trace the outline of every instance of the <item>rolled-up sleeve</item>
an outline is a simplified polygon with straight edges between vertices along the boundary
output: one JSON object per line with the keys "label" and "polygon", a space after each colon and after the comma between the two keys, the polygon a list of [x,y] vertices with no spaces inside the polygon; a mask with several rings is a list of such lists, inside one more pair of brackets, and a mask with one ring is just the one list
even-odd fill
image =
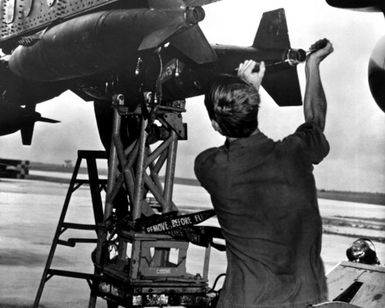
{"label": "rolled-up sleeve", "polygon": [[330,148],[329,144],[324,134],[319,126],[313,122],[306,122],[297,128],[296,132],[292,135],[288,137],[296,140],[302,149],[305,154],[311,162],[313,164],[318,164],[328,155]]}
{"label": "rolled-up sleeve", "polygon": [[208,177],[210,173],[208,171],[212,165],[212,160],[211,155],[214,150],[215,149],[211,148],[204,151],[197,156],[195,160],[194,167],[194,171],[197,178],[201,185],[206,188],[205,184],[207,181],[206,177]]}

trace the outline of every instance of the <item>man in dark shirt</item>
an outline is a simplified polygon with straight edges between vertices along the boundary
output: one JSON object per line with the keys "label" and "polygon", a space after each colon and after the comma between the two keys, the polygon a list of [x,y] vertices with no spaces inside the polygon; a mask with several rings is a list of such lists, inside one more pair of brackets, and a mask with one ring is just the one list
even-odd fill
{"label": "man in dark shirt", "polygon": [[218,148],[211,148],[199,154],[195,162],[195,173],[201,184],[209,193],[226,241],[228,263],[226,277],[217,307],[231,308],[304,307],[327,300],[327,291],[323,264],[320,255],[322,229],[313,174],[313,164],[317,164],[328,154],[329,146],[323,133],[326,111],[326,100],[320,77],[319,65],[334,49],[328,40],[325,47],[309,55],[306,62],[306,91],[304,101],[305,122],[293,134],[278,142],[273,141],[259,131],[257,117],[259,102],[258,90],[263,78],[265,67],[262,61],[258,72],[252,72],[257,63],[247,60],[238,67],[238,76],[220,76],[212,85],[205,98],[205,103],[214,129],[226,137],[226,143]]}

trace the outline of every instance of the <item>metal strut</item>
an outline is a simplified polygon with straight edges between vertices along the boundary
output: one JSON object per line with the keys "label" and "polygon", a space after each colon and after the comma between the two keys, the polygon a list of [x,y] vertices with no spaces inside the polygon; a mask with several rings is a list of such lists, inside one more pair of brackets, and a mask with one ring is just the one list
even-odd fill
{"label": "metal strut", "polygon": [[[148,94],[143,95],[147,100],[133,112],[127,112],[125,97],[121,94],[115,96],[113,102],[114,114],[110,153],[104,216],[103,220],[105,227],[101,231],[96,251],[95,274],[101,277],[92,287],[89,308],[95,307],[96,295],[106,298],[110,305],[119,304],[128,307],[134,306],[137,297],[152,289],[164,279],[167,283],[167,287],[158,287],[186,292],[203,294],[206,287],[209,255],[205,254],[205,273],[193,280],[186,271],[185,265],[188,243],[184,240],[176,240],[167,234],[145,234],[138,226],[138,221],[148,218],[155,220],[173,213],[177,213],[178,209],[172,201],[178,141],[187,139],[186,125],[183,124],[181,113],[185,111],[185,101],[179,101],[161,104]],[[135,142],[124,146],[124,140],[120,134],[125,117],[135,117],[140,119],[139,135]],[[152,276],[158,276],[157,271],[165,266],[171,266],[169,260],[171,249],[177,249],[179,253],[179,260],[167,274],[157,278],[155,284],[151,282]],[[126,216],[119,218],[117,208],[122,206],[123,201],[126,201]],[[115,283],[109,284],[104,281],[106,277],[116,279]],[[123,191],[126,196],[125,200],[117,197]],[[164,168],[164,176],[159,175]],[[177,281],[170,285],[170,280]],[[149,276],[143,280],[142,275]],[[106,256],[106,250],[111,253]],[[131,251],[127,250],[130,245]]]}
{"label": "metal strut", "polygon": [[[114,209],[114,201],[120,189],[124,189],[127,195],[130,220],[133,222],[143,215],[147,216],[155,212],[148,204],[146,197],[147,192],[151,193],[160,205],[160,212],[165,213],[178,210],[172,200],[178,139],[184,139],[186,134],[180,113],[184,111],[184,108],[179,108],[175,113],[175,106],[171,108],[171,113],[167,107],[156,108],[152,115],[152,119],[147,119],[140,113],[136,115],[141,116],[140,131],[140,135],[136,142],[124,148],[120,133],[122,122],[122,117],[126,115],[121,108],[125,106],[124,96],[121,94],[116,96],[113,104],[114,108],[113,129],[109,160],[109,168],[107,184],[107,191],[104,216],[104,222],[108,225],[113,215]],[[160,144],[152,150],[148,141],[149,132],[151,128],[157,120],[163,125],[155,129],[162,130],[163,136],[163,140],[159,139]],[[164,187],[161,183],[159,172],[166,163],[166,170],[164,180]]]}

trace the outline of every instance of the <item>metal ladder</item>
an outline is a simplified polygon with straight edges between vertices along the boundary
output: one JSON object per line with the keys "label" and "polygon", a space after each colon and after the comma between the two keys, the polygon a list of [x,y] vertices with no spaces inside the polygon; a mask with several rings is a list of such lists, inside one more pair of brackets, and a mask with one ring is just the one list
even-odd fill
{"label": "metal ladder", "polygon": [[[49,253],[40,283],[35,299],[33,307],[38,308],[39,304],[46,282],[55,275],[73,278],[86,279],[91,289],[94,284],[93,282],[97,281],[99,277],[98,273],[93,274],[55,269],[51,267],[57,245],[63,245],[73,247],[78,243],[97,243],[98,238],[70,238],[64,241],[60,237],[67,229],[84,230],[89,230],[99,232],[103,224],[103,205],[101,195],[101,190],[106,189],[107,179],[99,179],[96,160],[99,159],[107,159],[107,154],[103,151],[89,151],[79,150],[77,159],[65,200],[63,206],[56,230]],[[65,222],[65,219],[72,195],[82,184],[89,184],[91,195],[95,224],[82,224]],[[78,174],[83,158],[86,162],[88,174],[88,179],[78,179]]]}

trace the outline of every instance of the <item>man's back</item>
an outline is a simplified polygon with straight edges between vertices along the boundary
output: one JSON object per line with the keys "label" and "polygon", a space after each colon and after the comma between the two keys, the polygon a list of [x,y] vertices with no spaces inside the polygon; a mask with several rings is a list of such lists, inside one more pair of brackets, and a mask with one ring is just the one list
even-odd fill
{"label": "man's back", "polygon": [[228,263],[227,276],[220,299],[219,307],[303,307],[307,304],[319,302],[326,299],[326,289],[323,266],[320,257],[321,235],[321,221],[318,209],[314,179],[312,174],[313,164],[320,162],[329,150],[327,141],[319,128],[315,124],[308,123],[301,126],[296,133],[286,138],[281,142],[273,142],[261,133],[229,142],[224,146],[207,150],[197,157],[195,169],[197,177],[210,194],[215,209],[226,240]]}

